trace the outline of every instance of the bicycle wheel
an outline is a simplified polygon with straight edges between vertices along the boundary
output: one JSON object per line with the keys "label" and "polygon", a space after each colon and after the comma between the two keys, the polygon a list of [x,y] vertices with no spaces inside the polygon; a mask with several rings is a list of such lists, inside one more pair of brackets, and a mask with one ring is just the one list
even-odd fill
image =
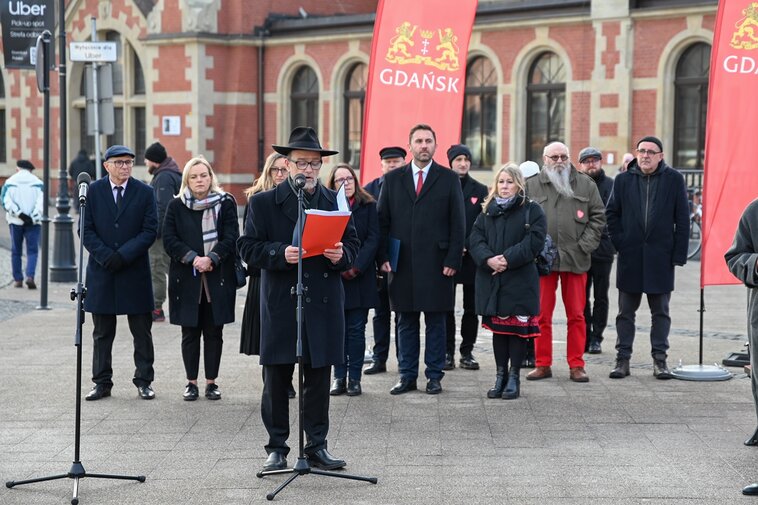
{"label": "bicycle wheel", "polygon": [[702,243],[702,233],[700,225],[697,220],[690,220],[690,226],[689,241],[687,258],[692,259],[697,256],[700,251]]}

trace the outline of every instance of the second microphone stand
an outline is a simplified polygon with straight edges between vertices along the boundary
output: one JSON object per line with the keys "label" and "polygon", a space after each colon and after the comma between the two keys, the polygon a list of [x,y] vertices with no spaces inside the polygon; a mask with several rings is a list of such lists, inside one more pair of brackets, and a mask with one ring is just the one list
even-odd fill
{"label": "second microphone stand", "polygon": [[302,244],[302,237],[304,218],[304,188],[305,180],[303,177],[300,181],[296,180],[298,203],[298,217],[296,225],[296,242],[298,246],[297,279],[297,284],[292,290],[297,299],[297,344],[298,384],[298,415],[299,449],[297,461],[293,468],[277,470],[260,471],[255,475],[260,478],[267,475],[286,474],[293,474],[274,490],[266,495],[267,500],[271,501],[281,491],[299,476],[310,474],[320,475],[345,479],[364,481],[376,484],[379,480],[375,477],[366,477],[311,468],[305,455],[304,448],[304,409],[303,392],[304,378],[303,371],[304,367],[302,335],[303,321],[303,298],[305,289],[303,285]]}

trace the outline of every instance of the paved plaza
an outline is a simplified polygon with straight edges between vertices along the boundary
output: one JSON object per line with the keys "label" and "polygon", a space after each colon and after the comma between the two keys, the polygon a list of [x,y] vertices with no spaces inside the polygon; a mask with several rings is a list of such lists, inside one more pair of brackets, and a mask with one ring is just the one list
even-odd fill
{"label": "paved plaza", "polygon": [[[474,353],[483,366],[480,371],[455,369],[444,376],[442,394],[433,396],[418,392],[392,397],[388,392],[397,379],[397,360],[390,360],[388,373],[363,377],[363,396],[332,398],[329,450],[348,461],[347,472],[379,478],[378,485],[311,475],[299,477],[275,499],[282,503],[377,504],[469,504],[473,503],[556,504],[689,504],[754,503],[757,499],[741,496],[741,487],[758,479],[758,450],[741,443],[757,427],[749,380],[741,369],[734,368],[735,379],[722,382],[659,381],[653,378],[648,337],[649,317],[644,301],[638,317],[638,334],[631,376],[621,381],[607,378],[614,360],[616,297],[612,289],[611,321],[601,355],[587,357],[588,384],[570,383],[565,358],[565,317],[561,304],[556,309],[554,378],[537,382],[522,381],[522,398],[512,401],[486,399],[495,375],[490,333],[481,330]],[[255,477],[265,458],[263,446],[267,438],[260,418],[261,372],[256,358],[238,354],[240,322],[227,325],[219,382],[223,400],[182,402],[185,380],[181,356],[179,328],[166,322],[153,325],[156,361],[155,401],[142,401],[132,383],[132,348],[125,318],[121,318],[114,348],[114,396],[95,402],[82,402],[81,460],[88,472],[147,476],[145,483],[84,478],[80,483],[80,503],[87,505],[122,504],[265,504],[265,495],[285,479],[281,476]],[[74,283],[50,283],[49,310],[37,310],[41,292],[12,287],[5,217],[0,215],[0,404],[0,478],[5,482],[68,472],[74,456],[75,356],[75,303],[68,298]],[[704,363],[720,362],[727,353],[741,351],[746,340],[744,287],[717,286],[705,288]],[[671,366],[698,363],[699,261],[677,270],[677,286],[672,298]],[[74,481],[65,479],[0,490],[0,504],[68,504]],[[90,390],[91,319],[83,327],[83,392]],[[291,463],[297,454],[296,401],[291,402],[293,429]],[[241,319],[245,290],[238,291],[237,321]]]}

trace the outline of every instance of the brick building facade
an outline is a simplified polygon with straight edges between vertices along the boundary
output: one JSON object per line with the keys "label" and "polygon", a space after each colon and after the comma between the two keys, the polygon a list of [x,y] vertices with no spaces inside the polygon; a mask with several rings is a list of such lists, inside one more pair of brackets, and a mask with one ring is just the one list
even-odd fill
{"label": "brick building facade", "polygon": [[[363,101],[376,0],[297,0],[67,0],[66,30],[69,41],[90,40],[90,18],[96,18],[99,39],[117,42],[120,55],[114,69],[115,134],[101,138],[103,144],[122,142],[141,152],[157,139],[181,165],[194,154],[204,154],[214,165],[224,186],[238,194],[250,183],[273,143],[285,142],[292,126],[306,121],[316,127],[324,144],[341,151],[346,161],[358,161]],[[469,64],[462,139],[473,147],[476,166],[485,171],[506,162],[538,157],[546,139],[563,139],[574,154],[587,144],[599,147],[612,165],[643,135],[656,134],[663,139],[669,163],[685,168],[702,168],[707,74],[717,0],[480,0],[468,55]],[[42,95],[37,91],[34,71],[10,69],[0,64],[0,179],[13,174],[15,159],[28,158],[41,166],[43,154]],[[71,159],[80,148],[92,149],[92,138],[85,133],[84,64],[68,62],[68,151]],[[57,74],[52,73],[52,174],[57,177],[59,161]],[[163,124],[170,118],[179,118],[178,135],[164,135]],[[136,167],[135,175],[146,177],[144,166]]]}

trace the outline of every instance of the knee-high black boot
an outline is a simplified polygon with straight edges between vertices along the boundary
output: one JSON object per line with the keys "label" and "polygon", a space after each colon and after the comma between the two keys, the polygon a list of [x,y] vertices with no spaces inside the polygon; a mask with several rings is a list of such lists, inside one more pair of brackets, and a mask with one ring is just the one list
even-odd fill
{"label": "knee-high black boot", "polygon": [[502,394],[502,399],[517,399],[520,394],[520,370],[511,367],[508,373],[507,384]]}
{"label": "knee-high black boot", "polygon": [[744,445],[749,446],[758,446],[758,428],[757,428],[753,435],[744,442]]}
{"label": "knee-high black boot", "polygon": [[502,395],[505,385],[505,367],[499,366],[497,368],[496,382],[493,388],[487,392],[487,397],[492,399],[500,397]]}

